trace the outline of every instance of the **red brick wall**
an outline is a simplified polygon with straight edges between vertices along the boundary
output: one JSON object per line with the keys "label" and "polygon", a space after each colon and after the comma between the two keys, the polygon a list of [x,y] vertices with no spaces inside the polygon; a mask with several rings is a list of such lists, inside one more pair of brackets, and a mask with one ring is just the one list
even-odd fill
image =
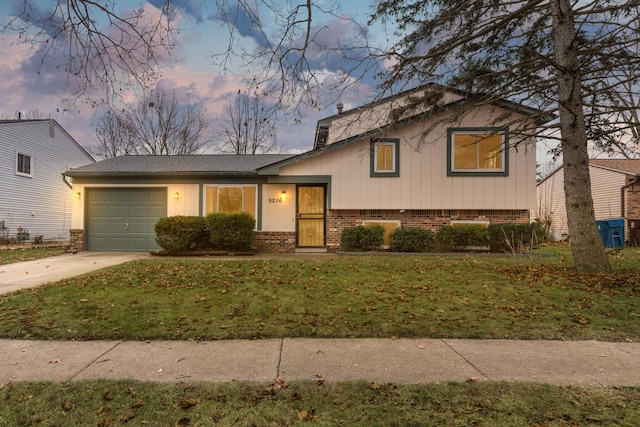
{"label": "red brick wall", "polygon": [[640,218],[640,182],[626,188],[625,200],[626,202],[626,209],[625,213],[627,218]]}
{"label": "red brick wall", "polygon": [[404,211],[396,210],[332,210],[327,212],[327,249],[332,252],[339,249],[342,230],[347,227],[361,225],[363,220],[379,221],[384,220],[393,220],[400,221],[401,226],[428,229],[436,232],[444,225],[450,225],[452,220],[481,220],[493,223],[525,223],[529,221],[529,210],[408,210]]}
{"label": "red brick wall", "polygon": [[266,253],[291,253],[295,252],[295,232],[278,232],[256,231],[254,239],[254,247],[257,252]]}
{"label": "red brick wall", "polygon": [[83,236],[84,230],[82,229],[70,229],[70,250],[74,252],[79,252],[84,250],[83,240]]}

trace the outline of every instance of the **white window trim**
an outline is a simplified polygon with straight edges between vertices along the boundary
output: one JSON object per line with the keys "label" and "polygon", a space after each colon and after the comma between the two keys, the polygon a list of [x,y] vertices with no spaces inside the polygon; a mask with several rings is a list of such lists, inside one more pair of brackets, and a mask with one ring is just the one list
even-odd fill
{"label": "white window trim", "polygon": [[[454,128],[449,130],[448,141],[448,153],[450,153],[450,159],[448,169],[448,174],[459,175],[463,175],[467,174],[472,175],[499,176],[508,175],[508,158],[507,154],[508,134],[508,130],[504,129],[488,128]],[[501,168],[478,168],[464,169],[455,167],[455,135],[476,135],[478,134],[495,134],[500,136],[501,140],[501,148],[499,155],[501,158]],[[476,162],[480,161],[477,157],[478,154],[476,149]]]}
{"label": "white window trim", "polygon": [[392,154],[392,158],[391,161],[392,167],[390,170],[384,169],[377,169],[378,162],[377,160],[378,156],[378,152],[376,148],[374,151],[374,172],[380,174],[391,174],[396,173],[396,143],[389,141],[378,141],[374,143],[374,147],[381,146],[389,146],[393,149],[391,150]]}
{"label": "white window trim", "polygon": [[[32,155],[23,152],[17,151],[16,150],[15,161],[15,173],[16,175],[26,177],[33,178],[34,163],[34,159]],[[26,173],[18,171],[19,161],[19,157],[21,156],[27,156],[29,159],[30,173]]]}

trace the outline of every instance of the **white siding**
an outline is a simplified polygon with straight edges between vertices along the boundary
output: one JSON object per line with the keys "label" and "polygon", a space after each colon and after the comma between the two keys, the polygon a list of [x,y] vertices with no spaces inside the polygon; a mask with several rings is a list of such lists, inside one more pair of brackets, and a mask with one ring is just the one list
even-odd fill
{"label": "white siding", "polygon": [[563,184],[564,178],[564,171],[561,167],[537,186],[537,206],[532,218],[543,220],[548,217],[551,221],[550,228],[550,232],[558,239],[568,234],[568,230],[565,201]]}
{"label": "white siding", "polygon": [[[72,190],[63,182],[62,173],[68,169],[92,163],[93,159],[53,120],[0,123],[0,178],[2,185],[0,196],[0,220],[4,220],[10,236],[15,237],[18,225],[28,230],[31,238],[41,234],[45,240],[68,239],[71,226]],[[28,177],[16,175],[16,152],[30,155],[32,159],[32,177]]]}
{"label": "white siding", "polygon": [[[422,125],[418,122],[412,126],[386,133],[384,138],[398,138],[400,142],[400,156],[399,177],[370,177],[369,138],[334,149],[300,162],[284,166],[281,170],[281,175],[332,175],[331,209],[481,209],[486,210],[509,209],[534,209],[536,204],[535,165],[535,151],[532,146],[527,150],[509,150],[509,177],[448,177],[446,161],[447,127],[436,129],[419,151],[414,150],[421,133]],[[486,127],[489,111],[479,111],[454,127]],[[515,142],[512,136],[511,145]]]}
{"label": "white siding", "polygon": [[[551,220],[550,229],[556,238],[569,234],[568,227],[563,183],[564,179],[564,168],[560,168],[539,184],[537,188],[537,206],[533,217],[541,217],[550,216]],[[621,206],[621,189],[625,184],[625,173],[604,169],[594,166],[589,166],[593,200],[596,220],[622,217]]]}
{"label": "white siding", "polygon": [[618,218],[622,217],[621,200],[621,189],[625,184],[625,174],[592,166],[590,166],[590,174],[592,190],[592,195],[594,203],[595,216],[597,220],[601,219]]}

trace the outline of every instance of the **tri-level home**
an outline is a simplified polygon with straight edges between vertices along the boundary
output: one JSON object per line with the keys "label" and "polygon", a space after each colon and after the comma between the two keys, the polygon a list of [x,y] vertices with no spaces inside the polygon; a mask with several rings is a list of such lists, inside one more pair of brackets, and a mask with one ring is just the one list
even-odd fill
{"label": "tri-level home", "polygon": [[68,240],[70,235],[72,200],[71,184],[63,180],[62,173],[69,169],[95,162],[93,158],[54,120],[49,119],[41,120],[0,120],[0,176],[2,187],[0,194],[0,237],[24,239],[32,240],[39,236],[44,240]]}
{"label": "tri-level home", "polygon": [[319,121],[312,150],[298,155],[217,155],[120,157],[70,170],[64,174],[73,179],[73,190],[77,197],[73,207],[73,234],[75,249],[140,250],[156,249],[152,227],[159,217],[167,215],[205,215],[211,212],[247,211],[256,217],[256,249],[262,251],[290,252],[299,251],[334,251],[339,249],[342,229],[361,224],[382,224],[388,233],[397,227],[418,227],[436,230],[443,225],[460,223],[527,222],[536,204],[536,168],[534,142],[522,128],[535,129],[541,113],[502,100],[469,109],[462,108],[468,97],[463,92],[427,85],[347,111],[340,106],[338,113]]}

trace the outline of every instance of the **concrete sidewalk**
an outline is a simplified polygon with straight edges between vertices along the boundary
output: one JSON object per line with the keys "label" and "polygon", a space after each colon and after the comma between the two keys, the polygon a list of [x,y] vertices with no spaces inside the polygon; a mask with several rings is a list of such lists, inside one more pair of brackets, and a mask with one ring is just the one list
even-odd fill
{"label": "concrete sidewalk", "polygon": [[91,272],[103,268],[123,263],[131,260],[150,257],[149,252],[91,252],[87,251],[74,254],[67,254],[11,264],[0,265],[0,295],[23,289],[34,287]]}
{"label": "concrete sidewalk", "polygon": [[270,339],[198,342],[170,341],[138,342],[103,341],[69,342],[0,340],[0,383],[11,381],[69,381],[93,379],[126,379],[170,383],[192,381],[220,382],[251,381],[270,383],[280,376],[285,380],[364,381],[401,384],[475,380],[539,382],[560,385],[640,386],[640,343],[618,343],[587,341],[558,341],[383,339]]}

